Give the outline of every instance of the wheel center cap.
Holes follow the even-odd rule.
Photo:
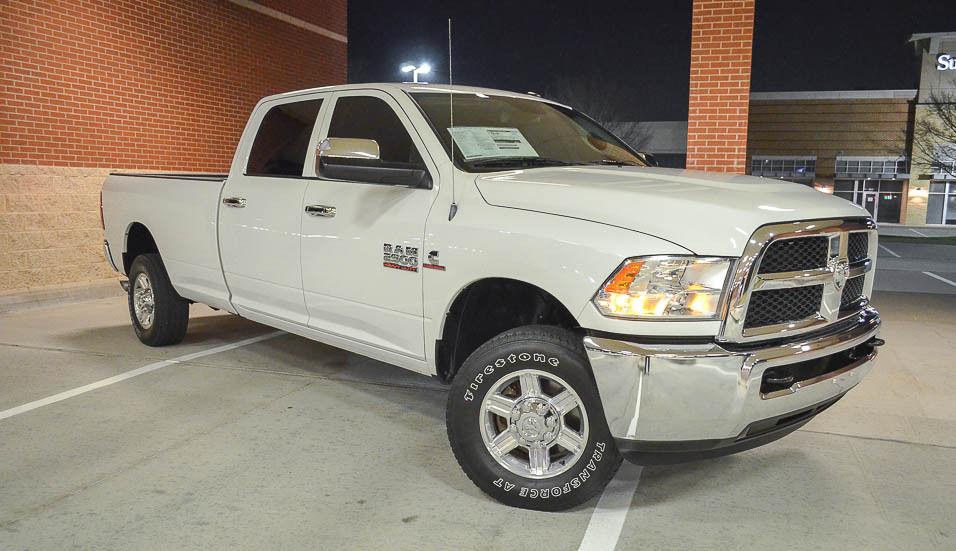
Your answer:
[[[510,428],[515,434],[517,439],[524,445],[547,444],[554,440],[558,434],[559,422],[560,418],[554,408],[547,399],[535,397],[525,399],[518,402],[513,409],[509,420]]]

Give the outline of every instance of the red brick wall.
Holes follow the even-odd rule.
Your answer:
[[[54,1],[0,0],[0,164],[214,171],[226,170],[249,112],[260,97],[277,92],[346,82],[346,44],[222,0],[60,0]],[[272,0],[259,3],[341,34],[346,34],[346,0]]]
[[[692,31],[687,168],[744,174],[746,166],[747,133],[754,11],[754,0],[693,0]]]
[[[347,35],[347,0],[327,0],[319,1],[297,0],[255,0],[259,4],[322,27],[336,33],[343,35]]]

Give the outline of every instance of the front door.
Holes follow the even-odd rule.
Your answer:
[[[342,180],[314,179],[307,188],[302,213],[302,285],[311,327],[413,360],[424,360],[422,276],[423,241],[426,217],[437,192],[437,181],[432,189],[415,189],[403,186]],[[336,94],[331,114],[320,133],[321,137],[374,139],[379,144],[381,162],[394,167],[425,169],[435,178],[438,173],[432,161],[421,153],[426,151],[418,135],[395,100],[385,93],[374,91],[349,91]]]
[[[291,98],[259,110],[261,119],[250,121],[258,130],[248,151],[240,151],[236,161],[246,158],[245,166],[234,167],[221,196],[219,223],[220,254],[225,277],[233,305],[242,316],[246,310],[305,325],[308,317],[302,292],[300,259],[301,205],[309,181],[302,176],[305,160],[315,139],[316,124],[323,100],[322,96],[311,96],[307,99]]]
[[[857,204],[862,206],[875,218],[877,214],[878,206],[878,192],[874,191],[863,191],[858,193],[857,198]]]

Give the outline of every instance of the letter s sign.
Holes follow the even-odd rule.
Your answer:
[[[941,54],[937,59],[937,70],[941,71],[950,70],[956,70],[956,58],[948,54]]]

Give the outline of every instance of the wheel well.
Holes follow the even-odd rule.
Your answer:
[[[149,253],[160,253],[153,237],[147,228],[143,224],[136,222],[131,225],[127,232],[126,246],[122,256],[123,260],[124,272],[128,274],[133,261],[138,255]]]
[[[481,345],[500,333],[513,328],[533,324],[557,326],[576,330],[579,324],[563,304],[548,292],[534,285],[516,280],[501,278],[490,278],[474,282],[459,293],[446,315],[442,336],[436,343],[436,364],[439,377],[445,381],[450,381],[466,358]]]

